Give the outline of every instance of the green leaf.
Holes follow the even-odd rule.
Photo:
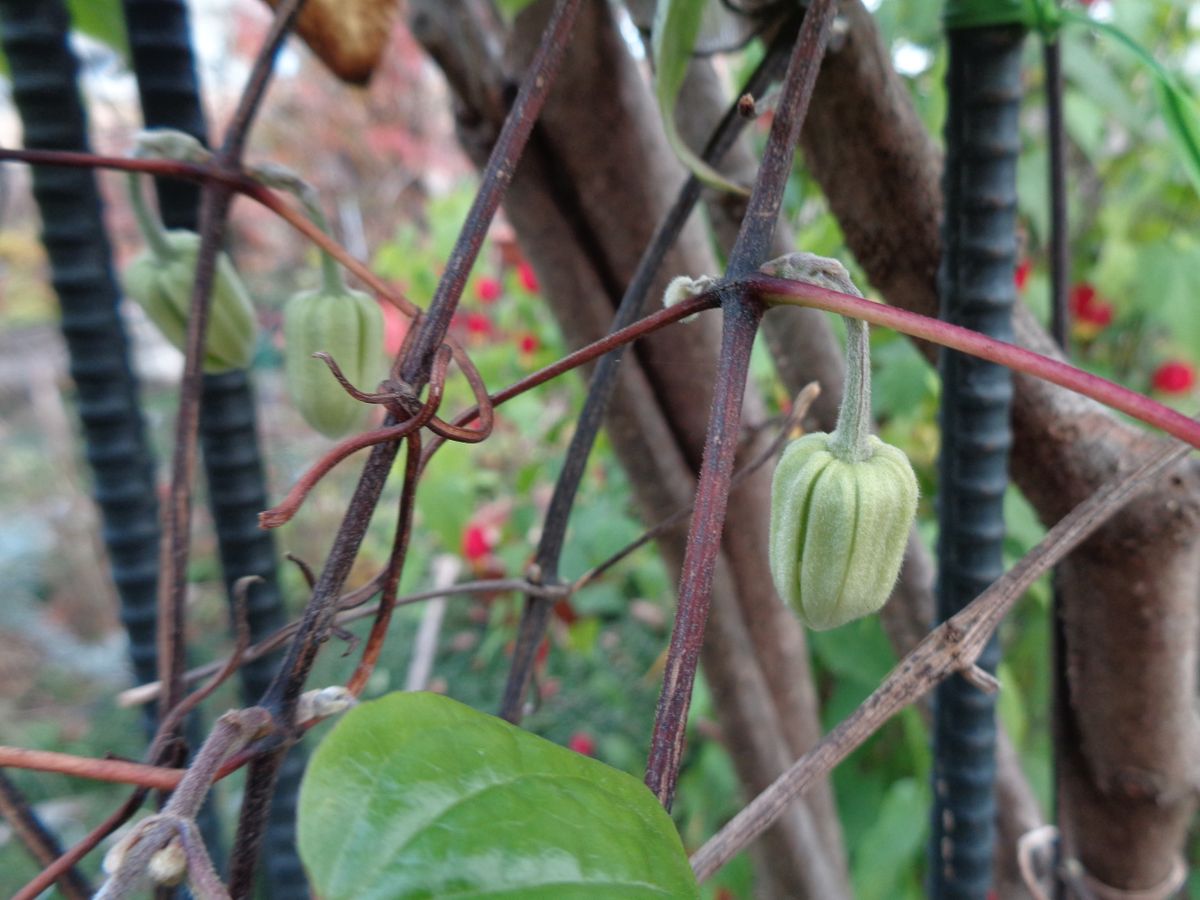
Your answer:
[[[861,900],[881,900],[896,896],[895,887],[911,864],[914,856],[922,851],[926,831],[930,798],[927,786],[909,777],[893,783],[889,788],[878,811],[875,823],[862,837],[859,842],[852,874],[855,896]]]
[[[116,0],[69,0],[68,4],[73,28],[105,44],[124,58],[128,60],[128,41],[121,4]]]
[[[1111,39],[1134,56],[1154,80],[1155,90],[1164,122],[1196,191],[1200,194],[1200,109],[1195,98],[1183,83],[1167,69],[1144,47],[1123,30],[1109,23],[1097,21],[1076,10],[1063,10],[1063,23],[1094,28],[1100,34]]]
[[[128,51],[128,40],[120,0],[67,0],[72,29],[103,43],[127,61],[129,56]],[[0,75],[8,76],[10,70],[7,55],[0,51]]]
[[[506,20],[511,21],[527,6],[531,4],[533,0],[497,0],[497,5],[500,11]]]
[[[300,851],[316,894],[325,900],[381,898],[696,898],[698,889],[672,821],[645,786],[632,777],[442,696],[424,693],[398,693],[359,706],[344,717],[319,746],[308,767],[301,790],[298,822]]]
[[[1054,0],[947,0],[943,18],[946,27],[955,29],[1016,24],[1035,27],[1047,33],[1053,33],[1057,26],[1057,9]]]
[[[652,51],[655,67],[656,94],[667,138],[677,156],[700,180],[712,186],[743,195],[748,192],[742,187],[728,180],[696,155],[686,144],[678,132],[674,116],[675,102],[683,82],[700,29],[707,0],[658,0],[652,30]]]

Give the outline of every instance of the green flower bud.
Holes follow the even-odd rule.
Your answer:
[[[772,488],[769,557],[772,576],[777,590],[806,625],[816,630],[827,630],[876,611],[884,605],[897,578],[917,506],[919,485],[905,453],[872,435],[866,440],[872,455],[858,462],[838,458],[830,448],[834,435],[813,432],[789,444],[776,468]]]
[[[289,300],[284,309],[285,373],[292,398],[307,423],[330,438],[340,437],[360,425],[369,406],[347,394],[323,360],[311,356],[316,352],[325,352],[333,359],[349,382],[365,391],[373,390],[386,371],[382,348],[384,323],[378,303],[367,294],[342,287],[330,291],[328,283],[325,287],[300,293]]]
[[[186,231],[170,231],[163,234],[164,246],[146,251],[128,265],[123,274],[125,293],[140,305],[167,340],[181,350],[185,350],[187,325],[200,241],[199,235]],[[217,257],[205,344],[203,368],[207,373],[247,367],[253,357],[258,323],[248,294],[228,257],[221,252]]]
[[[130,174],[129,185],[131,204],[148,249],[126,267],[122,277],[126,294],[139,303],[167,340],[182,351],[186,348],[187,325],[201,239],[199,235],[186,230],[166,231],[157,217],[147,208],[140,189],[139,175]],[[252,359],[257,333],[257,322],[251,300],[227,254],[217,253],[202,364],[205,372],[217,372],[247,367]]]
[[[915,517],[919,492],[915,474],[905,453],[870,434],[870,368],[868,330],[864,322],[847,317],[847,377],[836,429],[831,433],[812,433],[792,442],[784,451],[773,478],[769,547],[770,570],[778,592],[805,624],[817,631],[829,629],[879,610],[885,604],[900,571],[909,532]],[[831,289],[862,296],[839,261],[797,252],[765,264],[760,270],[775,276],[810,282]]]

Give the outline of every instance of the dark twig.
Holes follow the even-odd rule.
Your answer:
[[[359,696],[376,666],[396,604],[399,582],[403,568],[411,535],[421,452],[421,442],[419,433],[415,433],[407,439],[407,452],[404,479],[392,551],[388,563],[380,602],[360,662],[345,686],[352,695]]]
[[[149,792],[147,788],[137,788],[120,807],[94,828],[80,841],[50,864],[39,874],[13,895],[12,900],[34,900],[53,885],[59,877],[82,859],[134,815],[141,806]]]
[[[951,674],[970,669],[995,629],[1016,602],[1036,579],[1104,524],[1146,484],[1187,455],[1189,448],[1174,443],[1162,447],[1134,471],[1104,486],[1058,522],[1030,552],[968,606],[933,631],[896,666],[879,687],[858,708],[801,757],[692,856],[692,866],[699,881],[704,881],[778,819],[782,812],[813,783],[835,767],[900,710],[918,700]]]
[[[159,702],[164,716],[183,696],[182,676],[184,671],[184,603],[190,535],[191,487],[195,472],[200,399],[203,386],[202,360],[217,254],[224,237],[226,215],[233,196],[231,188],[209,183],[204,191],[200,215],[201,241],[197,259],[186,341],[185,366],[181,383],[169,493],[164,516],[157,633],[159,678],[165,688]],[[304,0],[283,0],[253,67],[223,144],[215,158],[217,166],[237,172],[248,131],[264,94],[276,56]]]
[[[1070,357],[1067,297],[1070,273],[1068,210],[1066,194],[1065,125],[1063,108],[1064,86],[1060,41],[1057,35],[1042,35],[1047,135],[1049,158],[1048,179],[1050,215],[1049,252],[1051,309],[1050,333],[1066,358]],[[1064,741],[1068,739],[1067,717],[1069,717],[1066,631],[1061,612],[1062,597],[1057,569],[1052,575],[1052,593],[1049,613],[1051,641],[1050,654],[1050,707],[1053,784],[1059,785],[1058,771],[1062,763]],[[1058,871],[1062,855],[1062,841],[1054,841],[1052,851],[1055,857],[1054,870]],[[1065,887],[1061,879],[1055,878],[1052,883],[1056,899],[1064,896]],[[1057,786],[1051,801],[1051,822],[1056,820],[1059,800]]]
[[[533,594],[557,601],[567,598],[578,586],[578,582],[569,585],[547,586],[534,585],[524,579],[488,579],[451,585],[447,587],[422,591],[397,597],[395,606],[409,605],[440,597],[496,593],[516,591]],[[387,574],[386,568],[363,587],[343,595],[338,605],[339,610],[333,621],[334,626],[341,626],[376,615],[380,604],[363,605],[370,596],[380,591]],[[297,632],[300,622],[294,622],[285,626],[274,634],[246,649],[238,664],[255,660],[271,653],[286,643]],[[151,682],[123,692],[116,698],[119,706],[130,706],[150,702],[156,698],[160,689],[159,682]],[[184,677],[188,685],[217,671],[236,657],[226,657],[189,670]],[[589,580],[594,576],[590,570]]]
[[[57,837],[46,828],[24,795],[4,770],[0,768],[0,813],[38,864],[46,868],[64,855]],[[68,900],[84,900],[92,896],[92,889],[82,874],[69,864],[58,875],[55,880],[58,888]]]
[[[616,375],[626,345],[620,345],[602,357],[591,378],[587,398],[579,416],[546,513],[533,565],[541,583],[556,584],[567,525],[585,466],[616,385]],[[685,181],[643,253],[622,298],[610,328],[610,335],[632,324],[644,308],[647,294],[669,251],[700,196],[701,182],[692,174]],[[501,717],[513,722],[520,720],[522,703],[552,606],[530,594],[526,599],[500,712]],[[776,77],[795,35],[795,25],[784,27],[740,95],[759,96]],[[718,163],[736,140],[747,121],[739,112],[740,104],[736,101],[721,119],[700,157],[709,164]]]
[[[399,379],[416,391],[426,382],[437,348],[444,343],[449,322],[487,228],[514,171],[517,160],[552,82],[579,7],[579,0],[560,0],[504,127],[481,186],[427,315],[417,317],[411,343],[407,340],[397,368]],[[336,609],[336,599],[365,532],[366,523],[376,502],[398,448],[395,441],[377,445],[369,458],[326,565],[306,609],[306,614],[283,666],[265,701],[288,721],[322,639],[329,629]],[[241,827],[248,825],[245,812]]]
[[[1061,62],[1061,43],[1056,36],[1044,38],[1043,48],[1049,164],[1048,184],[1050,212],[1049,252],[1051,299],[1051,334],[1055,341],[1065,352],[1067,348],[1069,328],[1067,299],[1070,270],[1065,158],[1065,126],[1063,110],[1063,76]]]
[[[646,783],[668,810],[672,804],[683,750],[686,720],[711,598],[713,573],[719,551],[751,349],[763,308],[753,295],[739,288],[722,290],[724,331],[693,517],[681,575],[676,615],[647,763]],[[799,135],[830,32],[836,5],[828,0],[813,0],[807,10],[780,93],[780,100],[743,223],[729,261],[726,277],[739,278],[753,271],[766,260]]]
[[[125,854],[97,897],[124,897],[140,882],[152,858],[183,831],[194,836],[194,819],[220,774],[224,763],[233,753],[270,731],[274,727],[270,712],[259,707],[227,712],[218,719],[162,811],[140,822],[124,840]],[[212,869],[202,843],[197,839],[189,845],[188,870],[204,876]]]
[[[558,0],[544,31],[543,36],[492,151],[479,188],[416,338],[415,345],[402,362],[399,374],[404,381],[414,386],[422,384],[432,363],[435,351],[444,341],[452,316],[495,213],[514,176],[521,154],[555,78],[570,37],[581,0]]]

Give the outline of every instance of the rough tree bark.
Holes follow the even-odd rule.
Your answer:
[[[774,310],[763,322],[763,333],[780,378],[792,396],[812,380],[821,384],[822,392],[805,421],[805,429],[830,431],[834,429],[845,377],[845,361],[827,314],[811,309],[787,307]],[[1017,842],[1022,835],[1043,824],[1042,814],[1008,736],[1000,724],[997,753],[997,796],[996,886],[1001,897],[1025,897],[1017,864]],[[932,557],[912,529],[899,581],[881,615],[884,629],[898,657],[908,654],[932,627],[936,568]],[[729,102],[725,87],[708,58],[698,58],[691,66],[681,92],[678,122],[681,133],[693,148],[698,148]],[[718,243],[726,252],[731,247],[745,208],[745,198],[724,192],[706,191],[706,209]],[[750,183],[757,164],[749,139],[740,141],[722,161],[721,171],[743,183]],[[775,254],[784,254],[796,248],[794,234],[784,221],[775,233]],[[930,704],[923,702],[920,710],[928,722]],[[837,52],[839,45],[836,41],[830,52]]]
[[[642,249],[684,175],[666,146],[647,85],[613,24],[608,4],[596,0],[582,13],[572,48],[505,205],[570,343],[576,345],[603,335]],[[704,662],[726,738],[747,791],[758,791],[820,734],[803,633],[764,579],[769,471],[741,485],[726,533]],[[691,501],[703,438],[720,327],[714,316],[643,342],[629,358],[606,424],[649,522]],[[499,32],[487,29],[486,13],[472,14],[468,3],[453,11],[436,3],[413,3],[413,30],[445,71],[460,101],[460,137],[475,160],[481,159],[506,109],[501,95],[507,72],[520,72],[549,5],[536,3],[517,19],[505,64],[498,59]],[[822,785],[773,832],[764,855],[766,896],[848,897],[840,830],[828,785]],[[666,262],[659,290],[674,274],[716,271],[702,231],[693,223]],[[661,542],[669,564],[679,569],[684,537],[680,532]],[[747,419],[761,418],[761,400],[751,393]]]
[[[1193,773],[1199,744],[1196,712],[1197,596],[1200,591],[1200,466],[1189,460],[1132,503],[1063,565],[1063,612],[1067,630],[1070,697],[1059,809],[1068,852],[1101,884],[1125,890],[1153,889],[1167,878],[1178,861],[1195,806]],[[940,157],[916,114],[868,12],[856,1],[842,4],[848,27],[839,52],[828,54],[802,139],[807,161],[825,193],[854,254],[889,303],[930,315],[937,314],[936,271],[939,253]],[[1158,442],[1086,399],[1026,376],[1015,379],[1013,475],[1020,488],[1048,525]],[[1054,356],[1052,342],[1026,308],[1018,308],[1014,324],[1018,343]]]

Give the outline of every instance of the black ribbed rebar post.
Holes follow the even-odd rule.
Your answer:
[[[130,642],[130,654],[138,684],[157,678],[155,634],[159,535],[153,464],[137,399],[137,384],[130,365],[128,344],[118,310],[120,291],[115,280],[95,176],[86,168],[33,168],[33,192],[42,217],[42,238],[49,256],[53,288],[58,296],[88,460],[93,474],[95,499],[101,512],[104,541]],[[89,145],[86,118],[77,85],[77,62],[69,47],[69,18],[62,0],[42,0],[36,3],[0,0],[3,45],[10,67],[14,100],[22,121],[26,148],[86,151]]]
[[[273,533],[258,528],[257,513],[268,506],[265,474],[257,434],[257,415],[252,384],[247,370],[204,375],[200,425],[200,438],[209,497],[225,584],[230,597],[236,580],[252,574],[263,579],[248,592],[247,616],[253,642],[266,637],[285,623],[286,613],[277,575],[277,557]],[[122,0],[146,128],[174,128],[207,143],[207,130],[196,73],[186,6],[181,0]],[[281,771],[268,830],[264,890],[275,900],[309,897],[308,886],[296,851],[294,827],[295,798],[303,768],[302,745],[296,745]],[[156,184],[161,215],[168,228],[197,229],[199,214],[199,190],[194,184],[161,178]],[[279,660],[277,654],[248,663],[240,670],[243,697],[246,703],[256,703],[270,683]]]
[[[942,318],[1000,339],[1012,340],[1011,310],[1015,301],[1016,223],[1016,167],[1019,144],[1020,63],[1023,28],[1010,26],[948,30],[949,51],[943,256],[938,276]],[[940,482],[938,498],[939,538],[938,616],[942,621],[961,609],[1002,574],[1003,506],[1010,442],[1011,375],[1007,368],[944,350],[940,357],[942,384]],[[995,823],[995,699],[956,675],[938,687],[935,702],[934,804],[931,848],[930,897],[985,899],[992,882]],[[994,639],[978,662],[994,672],[1000,653]]]

